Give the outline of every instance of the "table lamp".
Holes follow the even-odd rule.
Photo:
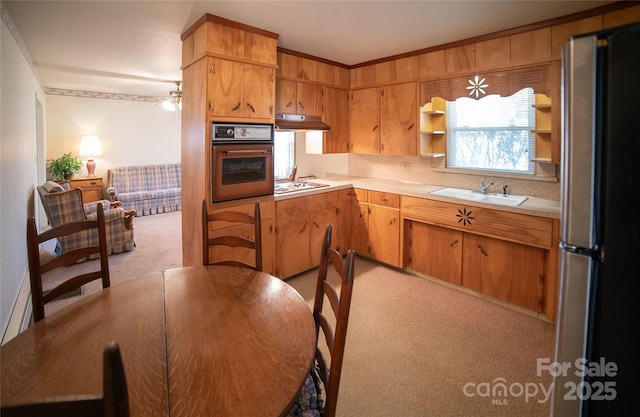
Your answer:
[[[88,158],[86,166],[88,173],[88,177],[95,177],[95,169],[96,165],[93,157],[98,156],[102,154],[102,149],[99,141],[98,136],[83,136],[81,142],[79,157],[86,157]]]

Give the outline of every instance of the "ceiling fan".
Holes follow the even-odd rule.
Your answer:
[[[169,94],[169,98],[161,103],[163,108],[168,111],[174,111],[182,109],[182,92],[180,88],[181,81],[175,81],[177,88],[176,90],[172,90]]]

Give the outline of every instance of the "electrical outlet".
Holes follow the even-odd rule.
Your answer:
[[[407,171],[411,171],[412,167],[413,166],[409,163],[404,163],[404,170]]]

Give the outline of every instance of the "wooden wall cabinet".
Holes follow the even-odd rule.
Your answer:
[[[276,86],[276,113],[305,115],[312,116],[322,116],[323,92],[322,86],[318,84],[281,79],[279,79]]]
[[[351,137],[350,153],[375,153],[393,155],[417,155],[417,85],[412,82],[351,91],[350,115]]]
[[[270,120],[275,117],[274,108],[275,86],[275,72],[273,68],[215,58],[208,58],[207,109],[210,117],[231,117]]]
[[[329,132],[324,132],[323,145],[323,153],[345,153],[349,152],[349,93],[347,90],[331,87],[324,87],[323,121],[332,128]]]

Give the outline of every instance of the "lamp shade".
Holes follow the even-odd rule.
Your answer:
[[[83,136],[81,140],[80,150],[79,155],[82,157],[91,157],[95,156],[102,155],[102,149],[99,140],[98,136]]]

